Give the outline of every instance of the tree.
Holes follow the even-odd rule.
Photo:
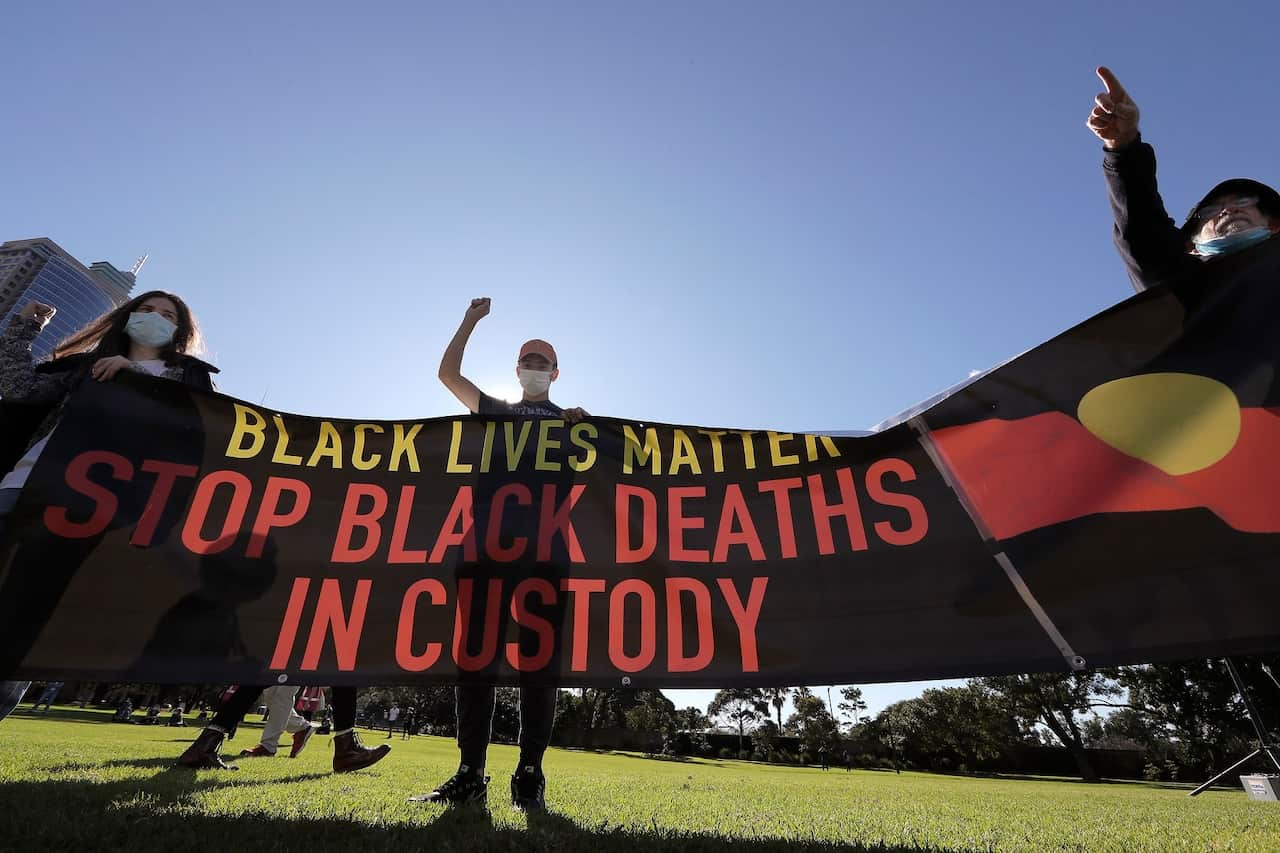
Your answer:
[[[831,715],[826,703],[806,688],[797,688],[793,700],[795,711],[787,721],[789,727],[796,731],[801,740],[802,748],[814,755],[823,747],[833,751],[839,740],[838,724]]]
[[[767,702],[774,707],[776,712],[777,726],[780,733],[783,725],[782,718],[782,711],[787,699],[791,692],[791,688],[783,687],[773,687],[769,688],[763,688],[762,692]]]
[[[625,713],[634,703],[634,690],[621,688],[583,688],[577,706],[577,721],[584,734],[583,745],[589,748],[593,744],[594,730],[611,726],[622,728],[626,727]]]
[[[1144,750],[1152,756],[1158,756],[1161,764],[1174,749],[1174,745],[1170,742],[1160,725],[1154,724],[1141,710],[1133,708],[1122,708],[1104,717],[1096,716],[1083,724],[1082,729],[1085,744],[1088,748],[1107,749]]]
[[[968,683],[991,691],[1008,714],[1026,725],[1043,725],[1070,751],[1084,780],[1092,782],[1100,780],[1085,751],[1083,731],[1078,716],[1103,703],[1095,700],[1118,695],[1121,689],[1101,671],[1063,673],[1047,673],[990,677],[972,680]]]
[[[780,730],[774,721],[766,717],[756,728],[753,733],[753,739],[755,751],[766,760],[771,762],[775,760],[775,755],[777,740],[780,735]]]
[[[903,762],[905,745],[914,737],[919,735],[923,728],[920,721],[922,709],[916,700],[904,700],[892,704],[883,709],[873,722],[872,729],[893,757],[895,767],[900,767]]]
[[[859,687],[853,686],[846,686],[841,688],[840,693],[842,700],[838,706],[840,711],[850,716],[850,729],[858,723],[860,713],[866,710],[868,706]]]
[[[636,731],[656,733],[666,736],[672,735],[677,727],[674,703],[657,689],[642,689],[636,691],[636,697],[639,701],[625,713],[627,728]]]
[[[1140,714],[1148,724],[1146,745],[1149,752],[1160,755],[1163,741],[1184,765],[1218,767],[1230,753],[1249,751],[1243,747],[1254,736],[1244,704],[1222,660],[1212,659],[1122,668],[1117,675],[1117,682],[1128,690],[1128,701],[1123,707]],[[1238,659],[1238,668],[1265,721],[1275,720],[1275,686],[1266,680],[1256,659]]]
[[[873,727],[880,735],[881,741],[897,755],[909,754],[913,761],[939,770],[972,769],[980,762],[998,756],[1005,747],[1025,739],[1016,721],[1008,715],[992,693],[971,682],[963,687],[932,688],[924,691],[920,697],[895,703],[880,713]]]
[[[519,692],[516,688],[508,687],[497,687],[495,694],[495,705],[491,723],[491,737],[496,742],[516,743],[518,739],[520,725],[519,702]]]
[[[710,727],[710,721],[700,708],[690,706],[675,712],[675,722],[678,729],[691,732],[702,732]]]
[[[744,737],[746,725],[757,721],[768,713],[768,705],[761,688],[727,688],[717,692],[708,707],[707,714],[711,717],[722,717],[735,724],[739,735],[739,755],[744,751]]]

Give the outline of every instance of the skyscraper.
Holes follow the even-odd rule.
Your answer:
[[[11,317],[29,302],[41,302],[57,308],[55,316],[33,345],[33,354],[38,358],[45,356],[61,341],[101,314],[125,302],[135,282],[134,272],[122,272],[106,261],[98,261],[89,269],[47,237],[0,243],[0,331],[6,328]]]

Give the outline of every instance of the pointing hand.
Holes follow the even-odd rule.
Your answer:
[[[1117,150],[1134,142],[1138,135],[1139,108],[1112,72],[1107,67],[1100,67],[1095,70],[1107,90],[1095,96],[1095,105],[1086,122],[1088,128],[1103,141],[1104,147],[1110,150]]]

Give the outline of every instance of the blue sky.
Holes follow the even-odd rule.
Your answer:
[[[48,235],[86,262],[105,258],[123,267],[150,251],[140,284],[183,293],[201,317],[226,392],[283,410],[343,417],[423,417],[459,411],[433,374],[471,296],[491,295],[494,309],[473,338],[464,371],[493,394],[516,394],[511,368],[518,343],[536,335],[556,344],[563,372],[552,397],[595,413],[694,424],[828,431],[863,428],[1128,296],[1130,288],[1111,245],[1098,144],[1082,125],[1098,90],[1093,66],[1111,64],[1142,109],[1144,136],[1158,148],[1165,199],[1178,217],[1217,180],[1238,174],[1280,184],[1280,116],[1274,108],[1276,4],[740,3],[130,3],[40,3],[8,8],[0,69],[6,88],[0,240]],[[868,687],[873,710],[921,689],[919,684]],[[706,691],[675,697],[705,705]]]

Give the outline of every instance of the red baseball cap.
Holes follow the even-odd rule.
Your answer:
[[[558,361],[555,350],[550,343],[540,339],[531,339],[522,345],[518,356],[518,360],[523,358],[527,355],[534,354],[539,354],[546,358],[551,362],[553,366],[558,365]]]

